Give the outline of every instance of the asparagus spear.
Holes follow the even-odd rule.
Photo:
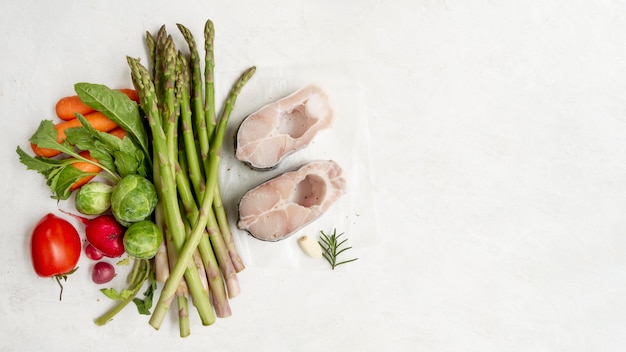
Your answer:
[[[202,194],[204,190],[204,182],[201,168],[199,167],[198,152],[196,146],[194,130],[189,102],[188,88],[189,80],[188,67],[184,56],[180,51],[178,57],[178,72],[176,84],[177,88],[177,100],[180,105],[181,129],[184,142],[184,146],[185,152],[183,157],[186,161],[192,186],[194,187],[195,194]]]
[[[200,59],[198,52],[196,43],[191,31],[182,24],[177,25],[188,45],[190,53],[190,63],[192,75],[191,74],[190,80],[192,84],[191,89],[194,121],[197,132],[198,143],[200,147],[200,158],[205,161],[208,156],[208,151],[209,141],[206,129],[205,111],[203,97],[202,78],[201,74]]]
[[[198,245],[201,261],[207,277],[209,289],[216,316],[222,318],[232,315],[222,275],[216,258],[208,236],[208,232],[204,231]],[[184,168],[177,168],[176,178],[182,207],[186,211],[188,222],[192,222],[197,218],[198,210],[190,191],[189,181],[185,175]]]
[[[196,124],[198,131],[198,142],[200,149],[200,154],[202,159],[205,163],[205,168],[208,169],[208,164],[209,142],[212,137],[216,125],[215,108],[214,67],[214,27],[212,21],[207,20],[204,31],[205,43],[205,100],[204,109],[201,108],[202,104],[202,80],[200,76],[200,70],[199,57],[196,44],[191,31],[181,24],[177,25],[182,34],[189,46],[192,69],[193,74],[191,79],[194,105],[194,114],[196,117]],[[245,267],[237,251],[229,228],[228,221],[223,205],[218,184],[216,186],[213,209],[217,222],[219,229],[222,238],[233,266],[236,272],[242,271]],[[196,187],[198,198],[201,198],[203,187]]]
[[[155,46],[153,76],[160,78],[160,91],[156,92],[157,101],[161,101],[160,110],[162,114],[161,121],[166,139],[167,157],[170,161],[176,159],[175,147],[177,138],[176,133],[177,121],[180,110],[175,95],[175,80],[177,73],[177,57],[174,43],[172,37],[167,34],[163,25],[158,33],[158,47]],[[179,315],[179,331],[181,338],[190,335],[190,328],[187,297],[189,290],[186,280],[181,280],[176,292],[176,299]],[[166,221],[163,227],[165,236],[166,258],[168,262],[168,269],[177,261],[177,241],[185,239],[179,234],[173,233]],[[162,166],[162,162],[157,160],[154,174],[158,175]],[[160,189],[162,185],[160,178],[155,178],[154,183]],[[193,275],[191,264],[186,275]],[[155,149],[155,155],[159,151]],[[199,276],[200,282],[203,277]]]
[[[235,271],[240,273],[245,267],[243,261],[239,255],[230,229],[227,216],[223,205],[219,187],[217,186],[213,206],[216,216],[218,225],[229,256]]]
[[[154,259],[155,263],[154,268],[157,282],[162,283],[166,280],[169,275],[169,262],[167,256],[168,256],[166,246],[166,238],[165,236],[156,254]],[[165,233],[165,227],[163,215],[163,211],[161,202],[158,202],[157,206],[155,210],[155,223],[159,228],[164,235]]]
[[[207,136],[211,140],[216,124],[215,97],[214,78],[214,37],[215,33],[214,26],[210,19],[206,21],[204,33],[205,41],[205,119],[207,119]]]
[[[227,316],[231,314],[227,296],[233,297],[240,291],[236,274],[245,267],[237,253],[222,202],[218,182],[218,170],[226,127],[237,97],[243,87],[254,74],[255,66],[246,70],[232,88],[219,119],[216,119],[213,46],[214,34],[213,24],[209,19],[205,25],[205,69],[203,83],[200,67],[200,60],[195,41],[189,30],[181,25],[177,25],[189,45],[190,53],[189,64],[183,54],[176,50],[172,38],[162,25],[154,38],[148,32],[146,38],[152,68],[150,72],[135,59],[128,57],[132,80],[139,95],[142,109],[146,115],[152,136],[154,162],[159,171],[154,173],[154,182],[158,189],[171,268],[149,323],[155,328],[159,328],[175,296],[179,305],[181,337],[189,334],[188,308],[186,298],[179,290],[184,279],[204,325],[209,325],[216,319],[212,307],[219,316]],[[178,131],[182,136],[179,150]]]
[[[161,103],[163,126],[166,138],[167,152],[167,156],[170,161],[177,159],[177,137],[176,133],[177,127],[177,103],[175,87],[176,69],[178,58],[177,53],[173,39],[170,34],[166,36],[163,48],[162,76],[163,82],[162,91],[157,93],[157,98]],[[170,166],[173,167],[173,163],[170,162]]]
[[[154,56],[152,64],[153,64],[152,71],[152,77],[157,94],[161,94],[159,93],[162,92],[163,80],[163,55],[164,49],[167,36],[167,33],[165,25],[162,25],[157,32],[155,40]]]
[[[188,98],[186,90],[189,78],[186,74],[186,67],[184,63],[184,58],[179,52],[179,57],[181,69],[177,84],[178,90],[178,97],[180,102],[183,140],[176,173],[177,188],[182,206],[185,210],[188,221],[192,223],[197,219],[198,207],[191,191],[190,182],[198,195],[203,193],[204,185],[201,174],[191,119]],[[224,288],[224,284],[219,269],[222,264],[218,265],[207,233],[200,238],[199,249],[205,270],[209,276],[209,285],[215,310],[217,317],[224,317],[231,314],[230,309]]]
[[[208,326],[214,322],[215,316],[210,303],[207,292],[203,290],[198,273],[190,259],[197,244],[185,252],[190,239],[185,240],[184,227],[179,207],[171,161],[168,157],[168,149],[166,137],[161,122],[161,117],[156,98],[154,84],[150,78],[148,70],[136,59],[127,57],[134,83],[153,135],[153,144],[160,167],[160,173],[153,178],[158,179],[159,185],[157,189],[164,208],[165,222],[177,246],[181,246],[186,243],[179,255],[179,259],[165,284],[168,288],[167,295],[161,294],[159,301],[161,309],[155,308],[151,321],[154,319],[161,320],[153,327],[158,328],[174,296],[176,290],[184,273],[191,294],[203,324]]]
[[[150,62],[149,66],[152,67],[151,76],[154,79],[155,70],[156,66],[156,49],[157,45],[156,40],[152,34],[150,32],[146,31],[146,43],[148,50],[149,58]]]
[[[253,75],[256,67],[252,67],[245,71],[231,90],[217,128],[214,140],[210,147],[209,156],[209,168],[207,171],[206,190],[199,211],[198,216],[186,241],[179,253],[179,260],[171,271],[170,275],[163,288],[160,296],[149,323],[156,329],[159,328],[170,305],[176,289],[193,254],[199,243],[209,218],[210,209],[212,204],[217,182],[218,168],[220,160],[221,148],[223,142],[226,126],[238,95],[242,88]]]

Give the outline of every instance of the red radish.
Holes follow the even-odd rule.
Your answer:
[[[76,218],[86,225],[85,230],[86,237],[88,242],[103,255],[109,257],[114,258],[119,257],[125,253],[124,249],[123,238],[126,228],[119,223],[113,215],[101,215],[92,219],[88,219],[84,217],[61,210],[63,212]]]
[[[108,282],[112,280],[115,276],[115,270],[114,266],[107,262],[102,261],[95,264],[92,269],[92,279],[94,283],[99,284],[103,284]]]
[[[92,245],[90,244],[88,244],[85,249],[85,253],[88,258],[95,261],[99,260],[103,258],[103,254]]]
[[[85,231],[88,242],[96,249],[104,255],[108,257],[119,257],[124,254],[123,236],[125,232],[125,227],[118,223],[112,215],[102,215],[87,221]]]

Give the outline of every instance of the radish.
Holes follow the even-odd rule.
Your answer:
[[[99,260],[103,258],[103,254],[98,250],[90,244],[88,244],[85,248],[85,253],[88,258],[95,261]]]
[[[94,283],[99,284],[103,284],[108,282],[112,280],[115,276],[115,268],[111,264],[107,262],[102,261],[95,264],[92,269],[92,279]]]
[[[84,217],[61,210],[63,212],[74,217],[80,221],[85,225],[85,232],[87,240],[95,249],[105,256],[113,258],[119,257],[125,253],[123,241],[123,238],[126,228],[116,221],[115,217],[111,215],[101,215],[92,219],[88,219]]]
[[[114,258],[123,255],[125,251],[124,249],[123,238],[125,231],[125,227],[118,223],[112,215],[102,215],[87,221],[85,231],[88,242],[105,256]]]

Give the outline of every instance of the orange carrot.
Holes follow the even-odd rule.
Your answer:
[[[84,115],[84,116],[93,128],[102,132],[108,132],[119,126],[116,123],[109,119],[102,113],[95,111]],[[74,118],[74,119],[57,124],[54,126],[58,133],[57,140],[60,144],[66,138],[65,131],[70,128],[81,126],[79,119]],[[40,148],[34,144],[31,143],[31,147],[36,156],[53,157],[61,153],[57,150],[44,148]]]
[[[59,118],[66,121],[71,120],[75,118],[75,113],[79,113],[84,115],[93,111],[93,109],[82,102],[77,95],[62,97],[57,103],[55,107],[56,113]],[[138,103],[139,101],[137,92],[133,89],[117,89],[125,94],[132,100]]]
[[[81,161],[77,162],[71,164],[72,166],[81,171],[89,173],[98,173],[103,169],[96,165],[86,162]],[[90,175],[82,178],[76,181],[69,189],[73,191],[81,187],[95,177],[97,175]],[[92,161],[96,161],[96,159],[92,158],[88,151],[83,151],[78,154]]]
[[[127,95],[129,98],[137,103],[139,103],[139,99],[137,91],[133,89],[117,89]]]
[[[108,133],[117,137],[120,139],[121,139],[125,138],[127,134],[125,130],[123,129],[124,128],[118,127],[114,129],[108,132]]]
[[[81,101],[77,95],[62,98],[58,101],[55,107],[56,112],[57,116],[63,120],[71,120],[75,118],[75,113],[79,113],[84,115],[95,110],[86,105]]]

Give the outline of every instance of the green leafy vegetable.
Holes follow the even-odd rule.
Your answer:
[[[157,225],[150,220],[143,220],[132,224],[127,228],[123,238],[125,251],[128,255],[137,258],[150,259],[155,256],[163,239],[163,234]]]
[[[150,284],[148,286],[146,290],[143,294],[144,298],[143,300],[136,297],[133,300],[137,308],[139,313],[145,315],[151,315],[150,309],[152,306],[154,293],[157,288],[157,283],[154,271],[152,271],[150,275],[149,280]]]
[[[141,221],[149,218],[156,207],[158,200],[157,193],[154,186],[148,179],[136,174],[126,175],[121,181],[119,181],[112,193],[111,198],[111,210],[117,221],[126,226],[130,226],[133,223]]]
[[[38,172],[46,177],[46,182],[52,192],[52,198],[59,200],[64,200],[69,198],[71,194],[71,186],[77,181],[92,174],[81,171],[74,167],[69,167],[74,163],[84,161],[82,157],[78,158],[72,157],[64,159],[53,159],[42,157],[32,157],[24,151],[18,145],[17,152],[21,163],[25,165],[28,170],[33,170]]]
[[[150,286],[155,285],[151,278],[152,275],[151,264],[149,260],[141,259],[136,259],[134,262],[134,266],[128,278],[129,284],[128,288],[118,291],[113,288],[109,288],[101,289],[101,291],[106,297],[119,302],[108,311],[101,316],[94,320],[97,325],[104,325],[131,302],[135,301],[137,295],[146,281],[150,280]],[[141,308],[137,307],[141,312],[151,307],[144,300],[143,305]],[[145,295],[151,295],[154,289],[155,288],[149,288]]]
[[[77,117],[83,126],[75,128],[71,128],[66,131],[66,141],[82,150],[88,150],[92,156],[109,169],[114,170],[122,178],[129,174],[139,174],[145,177],[149,167],[143,163],[147,160],[144,154],[130,137],[121,139],[107,133],[99,131],[93,128],[81,114],[76,114]]]
[[[150,156],[150,150],[148,146],[148,136],[136,103],[123,93],[119,91],[113,90],[104,85],[88,83],[76,83],[74,88],[81,101],[92,108],[103,113],[107,117],[116,123],[128,133],[140,147],[146,156]]]
[[[57,140],[58,133],[54,126],[53,122],[50,120],[42,120],[37,130],[29,140],[32,143],[36,145],[41,148],[46,148],[58,150],[67,154],[75,156],[77,155],[72,145],[66,141],[59,143]]]
[[[81,187],[77,192],[75,198],[75,208],[81,213],[87,215],[100,215],[107,211],[111,205],[111,197],[114,187],[106,183],[94,181],[95,182],[90,182]]]
[[[35,144],[41,148],[55,149],[82,161],[95,164],[101,167],[116,180],[120,178],[109,165],[97,163],[81,156],[76,151],[68,139],[69,137],[60,143],[57,140],[57,132],[52,121],[50,120],[42,120],[37,130],[29,140],[31,143]],[[76,132],[76,130],[84,128],[84,127],[79,127],[68,129],[65,133],[71,135]],[[46,163],[53,159],[41,157],[36,158]],[[90,127],[84,118],[80,121]],[[85,142],[82,135],[81,142]]]
[[[100,167],[118,190],[128,176],[141,176],[155,185],[160,200],[155,217],[163,232],[168,253],[163,264],[155,259],[127,258],[117,265],[134,264],[124,289],[107,288],[100,291],[116,304],[94,321],[98,325],[104,325],[132,301],[141,314],[151,314],[150,325],[159,330],[172,302],[178,304],[180,336],[190,335],[188,296],[203,325],[211,325],[217,317],[227,317],[232,313],[228,301],[239,293],[239,284],[236,274],[244,268],[233,241],[218,185],[220,158],[228,122],[239,93],[255,73],[255,66],[246,69],[232,87],[221,110],[217,108],[215,101],[213,23],[208,19],[205,26],[205,72],[202,76],[198,48],[189,29],[177,24],[189,47],[189,56],[178,49],[163,25],[155,38],[147,32],[150,69],[141,65],[138,59],[127,57],[133,83],[141,104],[136,103],[123,93],[100,84],[78,83],[73,87],[81,101],[113,121],[126,132],[126,137],[118,138],[90,127],[84,116],[76,114],[82,125],[65,130],[66,140],[57,143],[58,134],[51,121],[43,122],[30,141],[41,148],[54,149],[65,154],[58,158],[32,157],[17,147],[21,162],[29,168],[43,173],[57,198],[68,198],[71,182],[86,175],[67,166],[75,162],[87,162]],[[157,291],[157,266],[162,264],[171,269],[158,298],[153,298]],[[179,293],[183,278],[188,294]],[[147,283],[143,298],[137,296]],[[208,290],[204,287],[203,276],[207,279]]]
[[[42,148],[54,149],[66,154],[70,158],[56,159],[36,156],[32,157],[19,147],[17,149],[20,161],[28,169],[37,171],[46,177],[46,182],[52,193],[52,198],[60,200],[68,199],[72,192],[71,187],[75,182],[86,176],[93,175],[69,166],[73,163],[80,162],[86,162],[99,166],[106,174],[105,176],[116,182],[128,175],[135,174],[148,177],[151,170],[149,154],[144,149],[147,145],[138,144],[137,140],[147,144],[147,136],[136,104],[123,93],[111,90],[101,85],[79,84],[77,89],[88,97],[93,97],[90,101],[92,107],[102,109],[103,114],[128,129],[128,133],[137,138],[119,138],[110,134],[96,130],[88,122],[82,114],[75,114],[82,126],[66,129],[66,139],[61,142],[57,141],[58,133],[51,120],[43,120],[28,141]],[[96,161],[87,159],[79,154],[78,150],[87,151]],[[105,93],[110,92],[110,96]]]
[[[113,288],[105,288],[100,290],[105,296],[113,300],[122,301],[129,298],[130,297],[134,297],[135,295],[133,291],[126,289],[124,289],[118,292],[118,291]]]

